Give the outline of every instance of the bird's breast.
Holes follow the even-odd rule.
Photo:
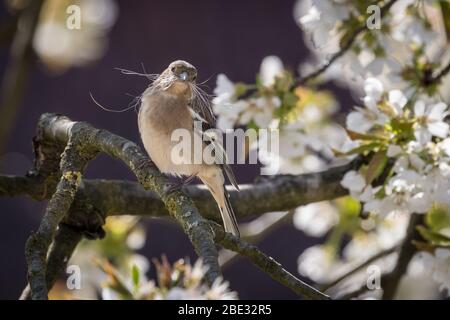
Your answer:
[[[141,108],[139,114],[139,128],[142,140],[145,148],[152,160],[161,171],[167,173],[185,175],[191,175],[196,169],[192,166],[183,166],[173,160],[172,149],[180,142],[174,139],[176,130],[180,129],[188,135],[192,136],[192,127],[193,127],[191,115],[188,109],[186,100],[173,98],[168,95],[156,95],[154,96],[148,96],[143,98]]]

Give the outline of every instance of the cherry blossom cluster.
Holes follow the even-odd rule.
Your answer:
[[[350,39],[355,39],[347,52],[332,64],[325,74],[326,78],[334,80],[341,84],[352,88],[357,95],[361,92],[361,84],[366,78],[376,77],[390,88],[400,89],[409,95],[418,90],[426,89],[434,94],[437,90],[448,101],[450,97],[448,91],[437,87],[424,88],[418,78],[422,77],[450,59],[450,53],[446,50],[447,40],[445,25],[445,18],[441,10],[441,4],[436,0],[419,1],[413,0],[381,1],[376,2],[369,8],[367,1],[316,0],[298,1],[294,13],[300,26],[304,31],[305,41],[313,54],[312,63],[303,65],[301,69],[304,73],[318,66],[314,61],[320,61],[319,65],[329,60],[331,56],[343,49]],[[392,2],[387,11],[382,11],[383,7]],[[363,32],[357,32],[362,28]]]
[[[364,107],[358,107],[348,115],[346,124],[349,134],[359,144],[356,148],[347,152],[347,154],[369,152],[374,154],[369,165],[358,171],[349,171],[342,181],[342,185],[350,190],[351,195],[364,203],[364,210],[381,214],[385,216],[392,213],[426,213],[435,205],[450,205],[450,197],[448,190],[450,186],[449,177],[450,146],[449,127],[445,120],[449,110],[445,103],[422,100],[408,101],[407,97],[399,90],[392,90],[385,92],[381,82],[373,78],[368,78],[365,83]],[[385,180],[381,185],[374,186],[373,181],[385,171],[389,171]],[[388,165],[393,162],[392,168]]]
[[[274,174],[283,173],[295,174],[326,169],[328,161],[334,157],[330,144],[334,142],[334,146],[341,146],[345,135],[343,129],[330,121],[331,116],[338,110],[338,104],[328,92],[312,90],[300,87],[292,89],[292,76],[284,68],[280,59],[274,56],[270,56],[263,59],[256,85],[247,85],[240,83],[232,83],[223,73],[217,77],[217,85],[215,89],[214,110],[217,115],[217,126],[222,129],[244,126],[248,128],[271,129],[279,130],[279,152],[268,152],[271,150],[259,149],[258,158],[263,165],[268,168],[275,163],[280,164]],[[247,92],[251,92],[256,87],[256,91],[248,97]],[[252,145],[252,150],[257,149],[259,145]]]

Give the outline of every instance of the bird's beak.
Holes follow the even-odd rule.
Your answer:
[[[183,79],[181,80],[186,81],[188,77],[188,73],[187,72],[183,72],[179,75],[180,79]]]

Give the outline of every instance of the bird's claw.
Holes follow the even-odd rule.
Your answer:
[[[167,185],[166,184],[165,190],[163,192],[163,196],[166,196],[173,192],[178,191],[181,189],[182,185],[181,183],[172,183]]]
[[[139,160],[138,164],[137,165],[137,169],[140,170],[144,169],[147,166],[154,166],[154,164],[151,159],[146,158],[145,159]]]
[[[187,185],[193,181],[196,175],[192,175],[188,177],[177,182],[168,184],[164,191],[163,192],[163,196],[167,196],[167,195],[176,191],[180,191],[183,187]]]

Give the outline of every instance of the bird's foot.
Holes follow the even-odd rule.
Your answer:
[[[181,189],[189,184],[195,179],[196,175],[196,173],[185,178],[180,179],[177,181],[172,183],[164,190],[163,195],[164,196],[165,196],[173,192],[181,190]]]
[[[148,166],[154,167],[155,166],[152,160],[148,158],[146,158],[139,160],[139,161],[136,168],[139,170],[141,170]]]

